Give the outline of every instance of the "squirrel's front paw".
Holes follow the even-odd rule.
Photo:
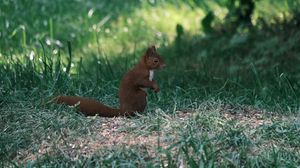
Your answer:
[[[161,90],[160,89],[159,87],[156,87],[152,89],[155,91],[153,92],[157,93]]]
[[[153,80],[152,83],[153,83],[152,87],[152,91],[153,89],[155,93],[159,92],[160,90],[155,80]]]

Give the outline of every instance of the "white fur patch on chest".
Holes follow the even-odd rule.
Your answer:
[[[149,70],[149,81],[152,81],[154,77],[154,70]],[[147,88],[139,88],[142,90],[145,92],[146,92]]]
[[[154,77],[154,70],[149,70],[149,81],[152,81]]]

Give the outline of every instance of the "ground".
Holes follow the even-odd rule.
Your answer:
[[[117,117],[119,118],[103,118],[96,116],[87,118],[91,123],[86,134],[74,136],[74,130],[66,129],[62,128],[60,136],[48,136],[37,143],[35,148],[20,150],[14,160],[15,162],[20,164],[40,159],[46,156],[50,157],[55,157],[58,153],[71,162],[77,162],[95,157],[102,157],[103,166],[106,160],[113,159],[115,154],[106,155],[107,152],[116,150],[123,151],[137,150],[139,159],[144,161],[133,163],[141,166],[143,162],[152,162],[156,164],[184,166],[190,165],[193,161],[196,165],[201,163],[205,165],[210,162],[219,165],[233,165],[238,166],[244,164],[243,156],[243,152],[247,151],[247,159],[251,158],[253,162],[246,163],[246,165],[259,164],[266,161],[272,162],[271,152],[280,146],[280,150],[293,154],[295,158],[299,158],[299,147],[295,147],[289,139],[279,138],[273,137],[273,134],[287,132],[286,128],[282,128],[288,123],[295,123],[295,116],[284,116],[266,110],[262,110],[249,106],[245,106],[222,103],[222,102],[207,101],[199,104],[197,109],[176,110],[173,114],[167,114],[160,109],[156,109],[152,114],[141,115],[137,117],[131,118]],[[278,157],[280,162],[284,162],[283,158]],[[211,150],[211,153],[207,153],[207,150]],[[278,123],[281,127],[277,127]],[[271,128],[275,126],[275,130]]]

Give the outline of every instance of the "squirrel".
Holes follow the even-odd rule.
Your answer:
[[[79,109],[78,110],[82,113],[88,116],[93,116],[97,115],[101,117],[107,117],[130,116],[134,115],[137,112],[143,112],[146,106],[147,102],[146,97],[147,97],[146,88],[150,88],[152,90],[156,93],[160,91],[156,81],[153,79],[154,75],[154,70],[165,68],[166,64],[160,55],[156,50],[155,46],[152,46],[147,49],[145,53],[137,64],[129,71],[124,75],[120,83],[119,90],[119,97],[120,109],[109,107],[95,100],[85,98],[77,96],[59,96],[54,98],[53,101],[58,104],[66,104],[72,106],[78,104]]]

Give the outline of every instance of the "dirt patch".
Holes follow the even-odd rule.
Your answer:
[[[271,124],[274,122],[273,121],[281,119],[281,116],[277,115],[276,114],[271,112],[267,112],[266,110],[262,110],[248,106],[236,106],[225,104],[221,106],[221,108],[220,112],[223,119],[228,120],[232,120],[236,121],[239,126],[246,127],[249,129],[255,129],[263,125]]]
[[[134,121],[128,119],[120,118],[97,118],[97,120],[91,131],[93,132],[92,134],[84,137],[70,137],[69,138],[67,134],[66,137],[62,137],[54,143],[49,139],[47,140],[43,140],[39,146],[38,150],[31,150],[21,151],[15,159],[19,163],[23,163],[31,160],[35,160],[40,157],[46,154],[49,155],[53,155],[57,149],[67,157],[73,160],[77,160],[80,157],[89,157],[97,151],[102,149],[114,147],[120,147],[141,146],[146,149],[148,153],[151,157],[155,157],[156,151],[159,147],[165,147],[170,143],[170,139],[164,139],[163,131],[159,133],[155,131],[150,134],[144,135],[138,135],[127,131],[123,131],[125,126],[125,128],[135,125]],[[159,139],[159,145],[158,147],[158,137]]]

